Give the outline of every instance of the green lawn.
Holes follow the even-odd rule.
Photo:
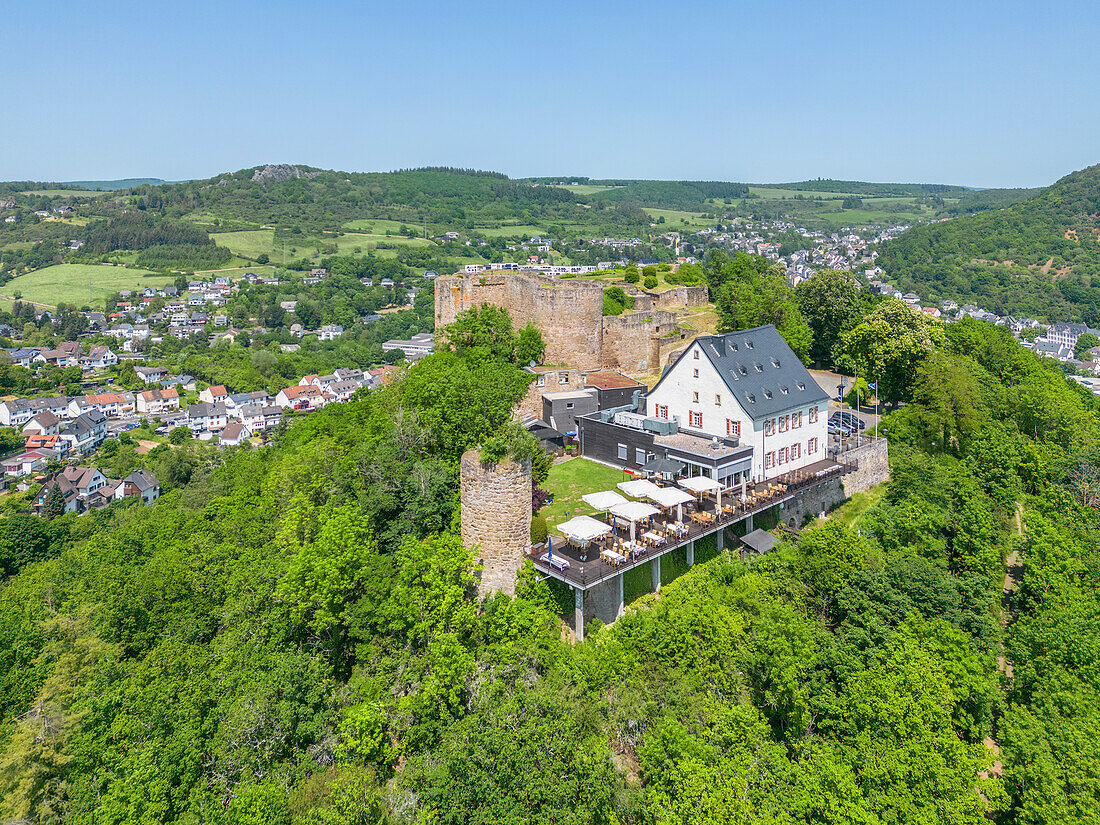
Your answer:
[[[886,484],[879,484],[866,491],[858,493],[851,498],[831,513],[830,517],[838,520],[850,528],[854,527],[856,523],[867,511],[881,500],[886,493]]]
[[[155,275],[146,270],[134,268],[81,264],[58,264],[17,277],[0,288],[0,297],[12,299],[17,292],[27,301],[55,306],[61,301],[79,306],[87,304],[101,308],[105,306],[106,298],[121,289],[137,290],[149,286],[159,286],[173,281],[171,276]],[[89,301],[89,281],[92,295]]]
[[[576,515],[590,515],[602,518],[602,513],[597,513],[580,499],[583,494],[604,490],[614,490],[616,484],[632,477],[622,471],[579,457],[555,465],[551,468],[549,476],[543,486],[554,495],[554,501],[539,511],[546,518],[550,533],[560,535],[556,528],[558,524]]]

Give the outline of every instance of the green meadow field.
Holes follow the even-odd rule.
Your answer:
[[[23,300],[53,306],[61,302],[82,306],[87,304],[97,308],[104,308],[107,297],[121,289],[137,290],[150,286],[160,286],[172,282],[172,276],[156,275],[142,269],[101,265],[75,264],[59,264],[28,273],[15,278],[0,288],[0,298],[12,300],[18,292]],[[91,299],[89,295],[89,283],[91,283]]]
[[[335,244],[339,254],[346,255],[364,254],[377,248],[378,244],[386,244],[412,246],[427,246],[433,242],[420,238],[409,238],[399,235],[389,236],[382,234],[359,232],[350,232],[339,236],[301,236],[286,240],[286,256],[288,261],[311,256],[324,246]],[[282,241],[276,241],[274,230],[260,230],[214,233],[210,236],[218,245],[226,247],[233,253],[244,258],[254,259],[262,254],[267,254],[272,262],[281,263],[284,249]],[[385,249],[375,253],[384,257]]]

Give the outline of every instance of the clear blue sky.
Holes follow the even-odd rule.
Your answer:
[[[996,186],[1041,186],[1100,159],[1100,5],[1094,2],[970,2],[841,2],[677,2],[431,3],[404,2],[105,2],[7,5],[0,96],[0,179],[197,178],[269,162],[292,162],[356,172],[441,164],[494,169],[515,176],[559,174],[774,182],[818,177]]]

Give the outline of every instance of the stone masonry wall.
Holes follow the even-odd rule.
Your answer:
[[[474,548],[482,568],[479,592],[482,596],[498,590],[513,596],[517,572],[530,543],[532,480],[530,462],[519,464],[509,459],[493,464],[482,464],[479,450],[466,451],[461,459],[460,480],[461,529],[463,544]]]
[[[615,622],[619,616],[621,588],[621,574],[585,591],[584,617],[586,624],[593,619],[599,619],[604,625],[609,625]]]
[[[858,463],[858,469],[843,476],[844,493],[846,497],[851,497],[889,479],[888,444],[886,438],[877,438],[844,454],[844,460],[850,462],[854,460]]]
[[[660,338],[678,329],[675,313],[659,310],[647,312],[635,312],[618,316],[610,316],[602,318],[603,334],[603,350],[601,367],[637,373],[655,372],[659,367]]]
[[[689,286],[679,285],[656,294],[658,308],[668,308],[680,306],[689,307],[697,307],[706,305],[709,300],[709,292],[707,286]]]
[[[524,398],[519,401],[513,413],[521,418],[532,417],[541,418],[543,407],[542,393],[583,390],[585,386],[584,379],[579,370],[569,368],[555,369],[543,373],[540,367]],[[565,373],[567,377],[566,383],[561,383],[559,379],[561,373]],[[538,376],[544,376],[544,383],[540,386],[538,382]]]
[[[807,515],[818,516],[829,511],[848,497],[845,491],[842,478],[834,477],[819,485],[800,492],[793,500],[784,503],[783,507],[776,512],[779,521],[788,528],[801,529]]]
[[[545,361],[566,363],[579,369],[592,369],[599,366],[601,348],[602,288],[600,284],[584,281],[561,281],[544,277],[537,273],[519,271],[438,277],[435,281],[435,325],[437,331],[454,321],[459,313],[481,304],[492,304],[508,311],[516,327],[521,327],[530,322],[538,327],[546,344]]]
[[[675,314],[653,306],[694,305],[706,301],[706,287],[677,287],[644,299],[645,311],[605,318],[602,313],[602,284],[586,281],[558,280],[534,272],[516,271],[438,277],[435,281],[435,325],[437,332],[454,321],[459,313],[481,304],[497,305],[508,311],[518,328],[530,322],[538,327],[546,344],[544,359],[547,363],[564,363],[581,370],[609,368],[646,373],[655,372],[659,367],[660,345],[652,340],[677,330]]]

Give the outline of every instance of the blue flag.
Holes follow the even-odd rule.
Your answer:
[[[868,383],[868,388],[872,390],[877,391],[877,382],[871,382],[873,383]]]

